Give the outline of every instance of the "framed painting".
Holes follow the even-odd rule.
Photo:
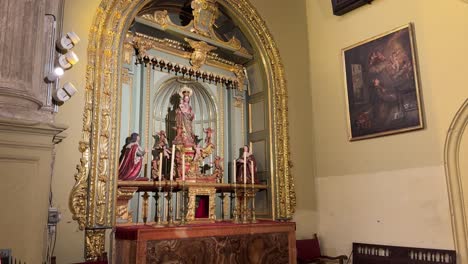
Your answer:
[[[413,35],[413,24],[409,24],[343,49],[343,54],[349,133],[349,140],[356,140],[398,133],[423,128],[422,112],[419,92],[418,77]]]
[[[349,12],[366,4],[370,4],[373,0],[331,0],[332,4],[333,11],[333,15],[340,16]]]

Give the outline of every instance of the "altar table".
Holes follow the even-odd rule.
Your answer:
[[[148,225],[141,225],[121,226],[116,228],[116,264],[161,264],[165,263],[202,264],[277,264],[296,263],[295,223],[290,222],[260,221],[253,224],[234,224],[230,222],[219,222],[211,224],[193,224],[184,226],[159,228]]]

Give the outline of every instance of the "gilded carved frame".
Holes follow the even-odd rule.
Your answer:
[[[81,230],[85,230],[85,256],[88,261],[96,259],[104,252],[105,230],[114,226],[115,219],[116,175],[119,131],[120,123],[119,115],[120,109],[120,98],[118,88],[121,81],[121,75],[125,34],[131,22],[139,10],[151,0],[102,0],[94,18],[89,35],[88,54],[82,136],[79,145],[79,150],[82,154],[75,176],[75,184],[70,192],[69,206],[73,219],[77,221]],[[284,71],[278,49],[270,32],[256,10],[248,0],[220,0],[219,4],[225,7],[240,24],[246,34],[250,36],[252,44],[257,47],[267,77],[270,105],[270,124],[272,151],[275,155],[272,164],[272,183],[271,190],[276,193],[273,203],[273,218],[278,219],[291,219],[294,213],[296,202],[293,177],[290,173],[290,160],[288,130],[287,92]]]

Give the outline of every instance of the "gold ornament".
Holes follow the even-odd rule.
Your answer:
[[[195,41],[188,38],[184,38],[194,50],[191,55],[190,60],[191,65],[192,65],[194,70],[199,70],[201,66],[205,64],[207,57],[207,53],[213,50],[217,49],[218,48],[208,45],[206,42],[202,41]]]
[[[86,257],[90,259],[96,258],[104,253],[105,230],[91,230],[103,226],[113,226],[115,218],[114,203],[118,158],[116,149],[119,145],[120,107],[119,79],[122,69],[121,44],[126,35],[127,25],[134,19],[133,14],[149,1],[145,0],[102,0],[94,18],[89,35],[88,52],[88,60],[85,91],[85,103],[83,117],[83,130],[80,145],[81,158],[78,167],[78,172],[75,176],[75,185],[71,191],[69,204],[73,219],[77,220],[80,228],[86,228]],[[231,12],[233,17],[240,23],[241,28],[248,29],[252,34],[253,42],[258,44],[259,55],[263,58],[268,80],[268,87],[272,104],[271,127],[275,130],[270,132],[274,157],[271,190],[277,190],[272,196],[273,219],[292,219],[296,204],[293,178],[290,173],[290,162],[288,130],[287,92],[283,66],[277,47],[264,22],[248,0],[225,0],[217,2]]]

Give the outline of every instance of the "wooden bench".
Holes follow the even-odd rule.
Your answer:
[[[456,252],[453,250],[430,249],[424,248],[403,247],[382,245],[358,243],[353,243],[353,264],[456,264]]]

